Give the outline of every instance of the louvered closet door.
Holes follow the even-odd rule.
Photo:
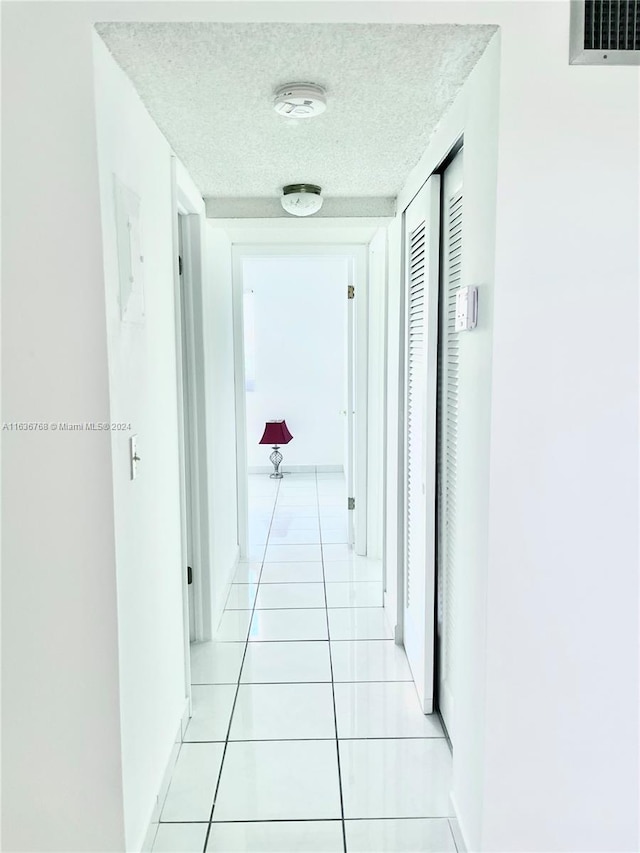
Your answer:
[[[435,508],[437,361],[440,176],[432,176],[405,212],[405,485],[404,645],[424,713],[433,711],[434,650],[435,526]]]
[[[438,595],[437,611],[439,647],[439,705],[441,714],[453,743],[455,738],[455,705],[454,688],[457,676],[456,635],[460,628],[458,613],[458,545],[459,526],[457,521],[459,376],[460,358],[460,333],[455,331],[455,307],[456,295],[461,285],[463,254],[463,156],[461,151],[446,170],[443,179],[442,309],[440,313],[440,338],[438,358],[438,407],[439,419],[438,442],[438,571],[437,583]]]

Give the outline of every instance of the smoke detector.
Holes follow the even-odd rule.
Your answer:
[[[316,117],[326,110],[326,92],[321,86],[310,83],[291,83],[280,88],[275,92],[274,108],[278,114],[286,118],[292,118],[296,119]]]
[[[321,188],[315,184],[292,184],[283,187],[283,194],[281,198],[282,206],[286,212],[296,216],[307,216],[318,212],[321,208],[323,203],[323,199],[321,195]]]

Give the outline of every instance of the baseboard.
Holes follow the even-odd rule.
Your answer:
[[[468,834],[464,831],[459,817],[459,813],[454,796],[450,793],[450,799],[454,815],[454,817],[448,819],[458,853],[469,853],[469,847],[467,843]]]
[[[162,779],[148,827],[141,849],[141,853],[151,853],[157,832],[162,810],[168,791],[171,780],[189,720],[190,701],[186,698],[180,722]]]
[[[217,629],[223,614],[230,587],[237,571],[240,560],[240,551],[239,546],[236,546],[233,559],[229,567],[227,577],[223,589],[223,594],[217,602],[215,609],[212,613],[211,630],[211,635],[204,638],[205,641],[210,640]]]
[[[285,464],[280,467],[283,474],[306,473],[344,473],[344,467],[340,465],[287,465]],[[252,466],[248,468],[248,474],[269,474],[273,472],[273,466]]]

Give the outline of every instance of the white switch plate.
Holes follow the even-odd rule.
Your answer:
[[[477,327],[478,291],[477,287],[468,286],[459,290],[456,295],[455,328],[456,331],[469,331]]]
[[[138,472],[138,465],[140,461],[137,451],[137,435],[131,436],[129,441],[130,453],[130,479],[132,480],[136,479]]]

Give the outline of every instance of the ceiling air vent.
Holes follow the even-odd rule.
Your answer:
[[[640,0],[571,0],[571,35],[570,64],[595,65],[640,65]]]

